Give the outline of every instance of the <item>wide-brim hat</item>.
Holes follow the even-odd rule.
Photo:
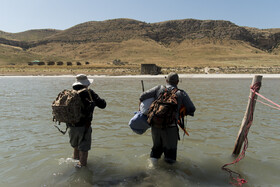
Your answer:
[[[86,75],[82,74],[78,74],[76,77],[76,81],[74,82],[72,86],[81,85],[85,86],[89,86],[93,81],[93,79],[88,79]]]

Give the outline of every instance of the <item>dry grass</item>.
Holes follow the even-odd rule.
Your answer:
[[[0,44],[0,65],[16,64],[17,65],[26,65],[29,61],[38,60],[46,62],[51,61],[73,62],[89,62],[91,69],[97,68],[99,71],[102,67],[107,72],[109,67],[115,72],[122,68],[139,68],[142,63],[151,63],[156,64],[164,68],[205,67],[226,67],[230,66],[247,67],[273,67],[280,66],[280,49],[278,44],[280,39],[278,33],[279,29],[261,29],[240,27],[228,21],[214,20],[198,20],[190,19],[169,21],[151,24],[129,19],[116,19],[98,22],[89,22],[83,23],[62,31],[52,30],[32,30],[16,34],[0,32],[0,37],[4,38],[1,42],[9,45],[20,46],[25,50],[18,48]],[[63,67],[51,68],[47,66],[41,66],[38,71],[46,71],[57,72],[64,71],[68,72],[82,70],[87,70],[82,67],[75,68]],[[116,59],[119,59],[126,64],[120,67],[114,66],[112,62]],[[36,68],[26,66],[25,70],[35,71]]]
[[[0,66],[0,75],[76,75],[82,73],[90,75],[127,75],[125,74],[135,75],[140,74],[140,67],[122,67],[112,66],[102,67],[93,65],[87,66],[73,66],[69,67],[65,65],[61,66],[46,66],[48,65],[41,66],[35,65],[31,66],[25,65],[3,65],[5,66]]]
[[[13,40],[28,41],[32,41],[41,40],[53,35],[57,34],[58,33],[62,31],[51,29],[38,29],[36,30],[30,30],[22,32],[16,33],[11,33],[1,32],[0,30],[0,38],[4,38]]]
[[[188,67],[192,68],[197,67],[230,67],[234,66],[243,67],[275,67],[280,66],[280,61],[279,48],[272,53],[268,53],[255,48],[244,42],[229,40],[208,40],[204,39],[190,40],[186,40],[181,43],[172,43],[166,46],[149,39],[131,39],[120,43],[116,42],[95,43],[91,42],[83,43],[50,43],[33,48],[26,51],[19,48],[0,45],[0,73],[3,75],[15,74],[22,75],[50,75],[73,74],[82,73],[102,75],[103,74],[111,75],[136,74],[140,74],[140,65],[144,63],[151,63],[156,64],[164,68],[181,68]],[[52,61],[63,61],[65,65],[69,61],[74,64],[79,61],[83,64],[82,66],[56,66],[50,66],[46,65],[40,66],[28,66],[27,62],[31,61],[37,59],[45,62]],[[123,62],[128,62],[122,66],[117,66],[112,63],[114,59],[119,59]],[[7,65],[10,63],[15,63],[15,66]],[[88,61],[91,65],[83,65]]]
[[[111,64],[114,59],[119,59],[124,62],[128,62],[128,65],[132,66],[139,65],[143,63],[153,63],[165,67],[177,66],[182,67],[188,66],[192,67],[211,66],[211,67],[218,66],[265,66],[280,65],[280,56],[265,52],[255,48],[243,42],[231,41],[220,41],[198,40],[186,40],[180,44],[174,43],[168,46],[162,45],[152,40],[134,39],[117,43],[95,43],[69,44],[51,43],[33,48],[28,52],[30,52],[44,56],[59,56],[61,60],[64,57],[63,61],[87,61],[92,64],[106,66],[107,64]]]
[[[31,61],[38,59],[42,61],[58,61],[62,59],[65,59],[65,57],[59,57],[59,56],[36,53],[35,53],[31,51],[26,51],[18,47],[8,46],[9,45],[0,44],[0,65],[17,64],[26,64]]]

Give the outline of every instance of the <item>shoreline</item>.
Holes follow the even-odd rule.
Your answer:
[[[164,76],[170,72],[176,72],[184,77],[191,78],[246,78],[261,74],[265,77],[276,78],[280,77],[280,66],[274,67],[213,67],[161,67],[159,71],[154,71],[154,68],[150,69],[151,71],[142,71],[142,67],[132,66],[116,66],[112,67],[83,66],[80,67],[76,66],[71,67],[61,66],[39,66],[15,65],[13,66],[0,66],[0,76],[65,76],[74,76],[78,74],[85,74],[93,76],[114,77],[135,77],[139,76],[144,77],[150,76],[154,77],[159,76]]]
[[[264,79],[265,78],[280,78],[280,74],[184,74],[178,73],[179,77],[182,78],[214,78],[212,79],[221,78],[228,79],[226,78],[237,79],[248,78],[252,78],[256,75],[262,75]],[[95,75],[87,74],[88,77],[95,78],[163,78],[168,75],[167,74],[153,75]],[[16,77],[62,77],[74,77],[77,75],[0,75],[0,78],[4,78],[11,77],[9,78]]]

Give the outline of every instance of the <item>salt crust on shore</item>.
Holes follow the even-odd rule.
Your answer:
[[[265,78],[280,78],[280,74],[179,74],[179,77],[182,78],[224,78],[222,79],[229,78],[252,78],[256,75],[262,75],[264,79]],[[88,77],[95,78],[101,77],[104,78],[163,78],[167,75],[125,75],[117,76],[99,75],[88,75]],[[61,75],[49,76],[39,75],[36,76],[30,75],[26,76],[0,76],[1,77],[76,77],[72,75]]]
[[[252,78],[256,75],[262,75],[264,79],[265,78],[280,78],[280,74],[179,74],[179,77],[182,78],[223,78],[223,79],[230,78]],[[163,78],[167,75],[128,75],[116,76],[98,75],[88,75],[88,77],[93,78],[99,78],[97,77],[104,78]],[[37,76],[33,76],[29,75],[31,76],[0,76],[0,78],[3,77],[76,77],[72,75],[47,76],[41,75]]]

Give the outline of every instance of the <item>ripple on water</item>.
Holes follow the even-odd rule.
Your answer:
[[[137,135],[128,127],[128,122],[138,109],[138,101],[141,90],[141,78],[110,78],[94,77],[95,83],[92,87],[101,97],[106,99],[108,106],[103,110],[96,108],[93,121],[92,148],[89,153],[88,169],[78,170],[73,167],[74,162],[66,160],[72,156],[72,149],[69,143],[68,135],[62,135],[53,126],[50,104],[62,89],[70,88],[75,78],[71,77],[24,77],[12,78],[6,77],[0,79],[1,85],[6,87],[0,91],[1,103],[0,111],[1,115],[0,129],[1,157],[0,161],[1,167],[0,177],[3,186],[108,186],[112,185],[119,186],[217,186],[229,186],[229,176],[220,169],[223,164],[232,161],[231,153],[247,104],[251,79],[184,79],[180,82],[179,87],[186,90],[193,101],[197,109],[194,117],[187,117],[187,128],[190,135],[183,138],[180,130],[181,140],[178,145],[178,163],[169,167],[161,158],[155,167],[148,167],[152,142],[150,128],[144,135]],[[245,158],[234,169],[242,174],[250,186],[276,185],[280,183],[278,174],[279,168],[279,125],[280,118],[279,111],[269,109],[257,103],[256,107],[253,125],[250,130],[249,137],[249,145]],[[277,101],[280,96],[280,80],[264,80],[262,93],[271,99]],[[145,78],[145,88],[148,89],[153,86],[166,83],[163,78]],[[64,124],[60,127],[64,129]],[[33,180],[29,180],[31,175]]]

